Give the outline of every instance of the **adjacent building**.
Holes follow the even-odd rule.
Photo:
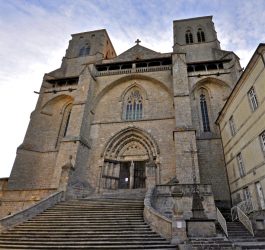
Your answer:
[[[243,206],[247,213],[251,213],[251,216],[256,218],[258,228],[264,228],[265,210],[265,44],[260,44],[257,48],[255,52],[243,73],[234,88],[221,111],[217,121],[220,127],[221,134],[228,177],[232,200],[233,205]]]

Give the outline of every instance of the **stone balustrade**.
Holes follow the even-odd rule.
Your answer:
[[[99,76],[116,75],[124,74],[141,73],[152,72],[156,71],[160,71],[171,70],[171,65],[162,65],[160,66],[140,67],[138,68],[122,69],[113,70],[97,71],[95,68],[94,71],[94,75],[98,77]]]
[[[187,239],[186,224],[194,225],[192,220],[194,216],[193,211],[193,206],[194,192],[198,191],[203,207],[205,218],[200,221],[206,225],[205,227],[207,232],[212,230],[214,236],[214,229],[210,228],[216,219],[216,209],[212,192],[211,185],[205,184],[196,184],[196,190],[194,184],[176,184],[172,185],[159,185],[149,188],[146,194],[144,205],[145,205],[144,212],[144,217],[146,221],[151,227],[155,231],[167,239],[171,239],[172,243],[181,243]],[[188,230],[192,231],[190,225]]]

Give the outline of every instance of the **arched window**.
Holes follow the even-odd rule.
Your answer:
[[[84,56],[89,55],[90,51],[90,47],[88,46],[84,46],[80,49],[79,54],[79,56]]]
[[[200,27],[197,32],[197,37],[198,43],[205,42],[205,36],[204,32]]]
[[[200,104],[202,117],[203,129],[204,132],[210,132],[209,116],[208,113],[206,98],[204,94],[201,94],[200,97]]]
[[[71,107],[69,104],[69,108],[67,107],[65,111],[65,115],[66,119],[65,124],[63,135],[63,137],[65,137],[68,129],[69,123],[71,112]]]
[[[186,40],[186,44],[190,44],[193,43],[193,36],[191,32],[191,30],[187,30],[185,36]]]
[[[142,118],[143,116],[143,99],[138,89],[133,89],[127,98],[125,104],[125,120],[137,120]]]
[[[56,146],[56,149],[59,144],[62,138],[66,136],[69,124],[71,113],[72,108],[72,104],[68,104],[65,108],[63,112],[63,117],[62,117],[60,129],[58,135],[56,142],[55,148]]]

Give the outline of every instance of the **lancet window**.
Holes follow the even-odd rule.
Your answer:
[[[210,132],[210,129],[209,118],[207,105],[206,96],[203,94],[201,94],[200,97],[200,103],[202,119],[203,127],[203,131],[206,132]]]
[[[62,138],[66,136],[69,125],[70,115],[71,117],[72,104],[70,104],[66,106],[64,110],[62,119],[60,128],[59,133],[57,138],[55,147],[57,147]]]
[[[143,115],[143,99],[139,91],[140,90],[135,89],[133,90],[132,90],[126,100],[125,107],[125,120],[135,120],[142,119]]]
[[[191,32],[191,30],[187,30],[185,35],[186,43],[187,44],[192,44],[193,42],[193,36]]]
[[[197,32],[197,37],[198,43],[205,42],[205,36],[204,32],[200,27]]]

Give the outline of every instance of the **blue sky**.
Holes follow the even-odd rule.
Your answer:
[[[226,50],[233,50],[241,59],[242,67],[246,65],[258,44],[265,41],[265,0],[259,0],[181,0],[166,0],[162,1],[152,0],[73,0],[0,0],[0,43],[1,47],[0,54],[0,96],[1,120],[0,127],[2,134],[2,141],[0,145],[0,177],[9,176],[15,158],[16,148],[22,143],[31,113],[35,107],[37,96],[33,91],[39,91],[43,75],[59,67],[72,34],[85,31],[105,28],[108,32],[117,53],[119,54],[134,45],[134,41],[138,38],[142,41],[141,45],[160,52],[172,52],[173,38],[173,20],[209,15],[213,15],[213,19],[222,48]]]

